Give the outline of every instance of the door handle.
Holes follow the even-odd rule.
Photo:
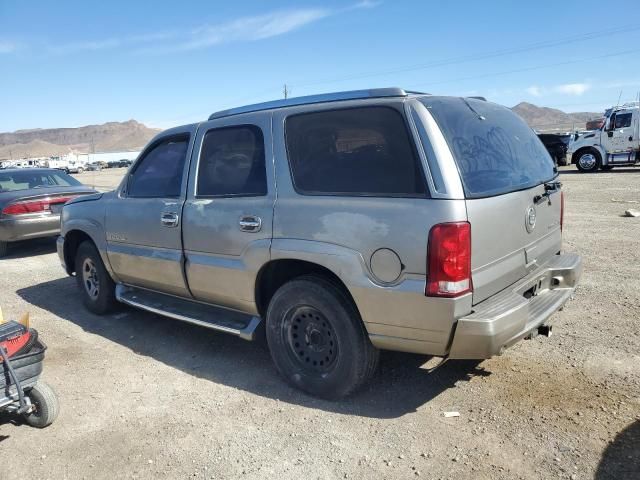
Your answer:
[[[241,231],[250,232],[257,232],[261,230],[262,221],[260,217],[254,216],[242,216],[239,221],[239,226]]]
[[[170,212],[166,212],[161,214],[161,222],[162,226],[169,227],[177,227],[179,222],[179,217],[177,213]]]

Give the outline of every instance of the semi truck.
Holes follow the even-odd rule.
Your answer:
[[[610,170],[617,166],[632,166],[640,164],[640,105],[637,101],[608,109],[605,113],[605,121],[600,128],[579,136],[575,136],[568,146],[566,164],[575,164],[580,172],[593,172],[599,170]]]

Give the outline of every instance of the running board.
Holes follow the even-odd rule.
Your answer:
[[[117,284],[115,293],[117,300],[125,304],[163,316],[238,336],[243,339],[250,341],[254,339],[255,333],[261,321],[260,317],[250,315],[172,296],[133,287]]]

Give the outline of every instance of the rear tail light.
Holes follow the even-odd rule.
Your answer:
[[[447,297],[456,297],[466,293],[472,291],[471,268],[471,228],[469,222],[458,222],[456,223],[444,223],[433,226],[429,234],[427,266],[427,281],[425,291],[426,296]]]
[[[1,213],[4,215],[19,215],[51,212],[51,205],[61,205],[76,197],[75,195],[73,196],[69,196],[48,198],[41,198],[33,200],[17,201],[6,206]]]
[[[563,227],[564,216],[565,202],[564,191],[561,191],[561,199],[560,218],[560,227],[562,233]]]

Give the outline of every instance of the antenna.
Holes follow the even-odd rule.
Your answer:
[[[287,84],[284,84],[283,87],[283,93],[284,99],[288,99],[290,93],[290,89],[288,88]]]
[[[618,101],[616,105],[616,109],[620,104],[620,102],[623,90],[621,90],[619,96]]]

